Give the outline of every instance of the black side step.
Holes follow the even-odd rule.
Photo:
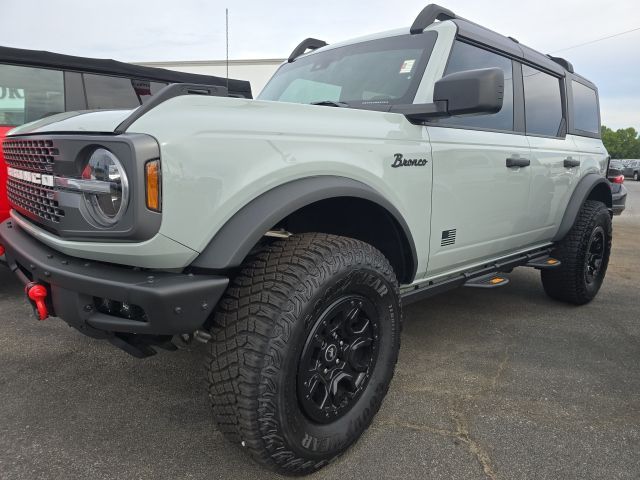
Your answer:
[[[525,266],[534,259],[550,258],[551,248],[541,248],[525,253],[516,255],[497,262],[487,264],[479,269],[459,274],[441,281],[436,281],[426,282],[422,285],[416,285],[413,289],[406,291],[402,294],[402,299],[404,306],[412,303],[458,287],[465,286],[484,288],[490,288],[508,284],[508,279],[499,274],[501,272],[509,272],[514,268],[521,266]],[[483,280],[486,282],[498,278],[505,279],[505,282],[498,282],[494,285],[485,286],[481,286]]]
[[[535,258],[530,260],[525,266],[530,267],[541,270],[546,270],[553,269],[557,268],[561,266],[561,262],[553,257],[546,256]]]
[[[480,277],[476,277],[471,279],[464,283],[464,287],[481,288],[489,289],[496,288],[509,284],[509,279],[504,276],[499,275],[495,274],[490,274]]]

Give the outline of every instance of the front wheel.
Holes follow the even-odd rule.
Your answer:
[[[390,384],[399,351],[401,316],[398,285],[390,264],[380,252],[368,244],[348,238],[322,234],[301,234],[268,245],[248,260],[220,303],[211,329],[212,339],[207,363],[210,395],[215,417],[222,432],[233,442],[244,446],[257,461],[283,474],[308,474],[324,466],[354,443],[369,425],[378,410]]]
[[[578,305],[588,303],[596,296],[604,280],[610,256],[612,237],[612,222],[607,207],[601,202],[588,200],[582,207],[575,224],[563,240],[559,242],[552,255],[561,261],[560,268],[549,270],[542,270],[542,281],[545,292],[551,297],[558,300]]]

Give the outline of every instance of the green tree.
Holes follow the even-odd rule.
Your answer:
[[[631,127],[623,129],[619,129],[615,131],[603,125],[602,128],[602,139],[605,147],[613,159],[629,159],[631,158],[640,159],[640,139],[637,131]]]

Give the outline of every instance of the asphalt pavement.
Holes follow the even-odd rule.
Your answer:
[[[640,478],[640,206],[640,182],[626,182],[629,195],[627,211],[614,219],[614,246],[608,274],[598,298],[585,307],[573,307],[547,299],[535,270],[518,269],[510,276],[511,284],[496,290],[459,289],[406,308],[400,359],[390,391],[370,430],[341,459],[309,478],[316,479],[633,479]],[[84,337],[58,320],[35,321],[17,283],[5,268],[0,268],[0,479],[254,479],[277,478],[253,464],[240,447],[227,442],[217,430],[208,406],[200,350],[163,353],[140,362],[106,343]]]

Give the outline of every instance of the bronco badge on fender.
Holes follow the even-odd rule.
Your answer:
[[[405,159],[401,153],[397,153],[393,155],[395,159],[391,166],[393,168],[408,166],[417,166],[419,167],[427,165],[428,159]]]

